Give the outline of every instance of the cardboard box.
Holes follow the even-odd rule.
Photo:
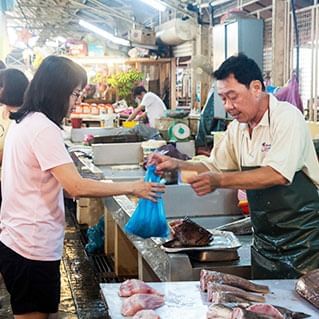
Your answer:
[[[134,43],[142,44],[147,45],[155,45],[156,41],[156,35],[154,31],[149,30],[145,30],[131,29],[129,33],[129,39]]]
[[[77,220],[79,224],[87,224],[88,226],[92,226],[98,223],[100,217],[103,215],[104,211],[104,205],[102,199],[98,198],[82,198],[79,200],[77,200],[77,207],[76,214]],[[85,207],[84,204],[88,204]],[[83,206],[80,205],[82,204]]]

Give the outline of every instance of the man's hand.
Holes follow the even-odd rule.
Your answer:
[[[172,171],[178,169],[178,160],[170,157],[168,156],[162,155],[158,153],[153,153],[149,156],[148,161],[148,165],[156,165],[156,172],[158,175],[162,175],[165,171]]]
[[[209,193],[214,191],[215,189],[220,187],[221,175],[220,173],[206,172],[208,173],[203,173],[199,175],[188,178],[188,182],[194,190],[198,196],[203,196]]]

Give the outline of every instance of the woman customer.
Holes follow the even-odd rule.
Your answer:
[[[34,319],[57,318],[57,314],[60,297],[60,275],[59,268],[63,247],[65,217],[62,188],[73,197],[103,197],[124,194],[133,194],[139,197],[155,200],[157,192],[163,192],[163,186],[153,183],[137,182],[105,183],[82,178],[73,163],[65,147],[61,133],[60,124],[63,119],[70,111],[80,96],[80,92],[86,84],[86,74],[83,68],[65,57],[48,56],[43,61],[26,91],[24,102],[20,110],[11,116],[15,121],[11,125],[6,139],[3,162],[3,199],[0,217],[0,271],[3,275],[6,286],[11,296],[11,305],[16,319],[30,318]]]

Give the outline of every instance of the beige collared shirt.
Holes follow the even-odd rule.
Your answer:
[[[319,187],[319,164],[309,130],[302,114],[297,108],[286,102],[278,101],[274,96],[270,95],[269,109],[264,115],[259,124],[254,129],[250,138],[247,124],[240,123],[235,119],[229,126],[223,137],[213,149],[209,158],[202,162],[211,170],[240,170],[240,166],[270,166],[281,174],[290,182],[292,182],[294,175],[297,171],[301,170]]]

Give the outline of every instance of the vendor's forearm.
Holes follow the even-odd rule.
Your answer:
[[[219,188],[252,189],[260,189],[270,187],[277,185],[284,185],[288,183],[288,180],[275,170],[268,166],[267,167],[263,167],[252,170],[240,172],[228,172],[220,173],[220,183]]]
[[[203,163],[199,162],[186,161],[180,160],[175,160],[177,161],[177,165],[178,169],[183,170],[190,170],[195,171],[199,173],[203,173],[208,171],[208,169]]]

